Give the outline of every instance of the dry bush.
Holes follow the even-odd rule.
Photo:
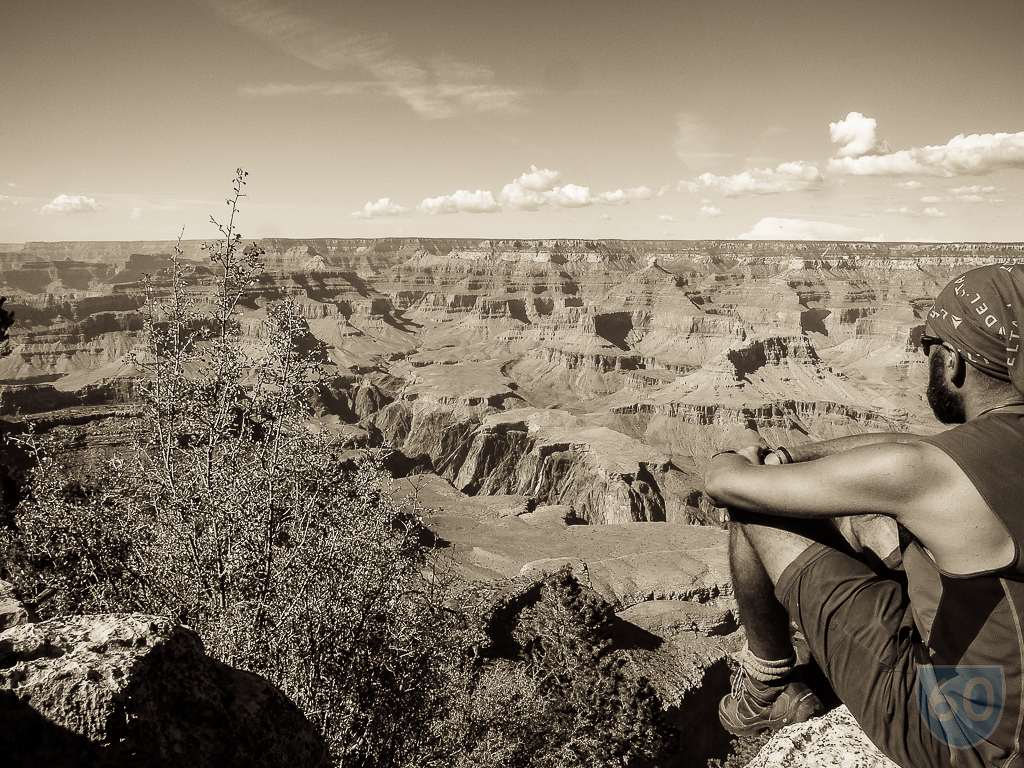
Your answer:
[[[60,589],[51,611],[139,611],[170,616],[197,629],[211,655],[227,663],[260,673],[282,688],[327,735],[338,765],[415,765],[428,761],[440,742],[430,726],[451,687],[446,670],[459,668],[458,617],[442,609],[437,579],[426,578],[430,557],[415,510],[392,499],[389,476],[372,453],[353,460],[327,431],[311,425],[310,397],[325,375],[302,315],[286,300],[268,306],[258,329],[258,349],[241,333],[240,311],[261,271],[259,248],[243,248],[233,223],[245,181],[239,170],[222,239],[207,250],[218,274],[212,293],[190,282],[188,265],[176,253],[167,291],[149,280],[144,314],[147,343],[134,362],[149,374],[141,388],[145,398],[146,441],[108,463],[89,480],[74,478],[60,460],[60,435],[27,438],[37,462],[27,497],[15,514],[16,530],[6,535],[5,569],[28,594],[47,586]]]
[[[601,768],[647,764],[653,759],[670,755],[678,748],[678,732],[664,721],[660,699],[648,681],[634,669],[622,652],[614,649],[608,636],[614,613],[610,605],[594,592],[583,589],[567,567],[543,578],[538,602],[519,613],[510,636],[519,650],[515,658],[496,658],[485,661],[467,690],[458,724],[463,737],[457,768],[484,766],[491,768]]]

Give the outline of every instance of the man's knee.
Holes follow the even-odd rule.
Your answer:
[[[899,532],[896,522],[890,518],[880,515],[858,515],[841,518],[836,521],[837,528],[857,555],[875,568],[884,567],[891,569],[898,566],[901,561]]]
[[[810,539],[780,529],[741,523],[732,523],[740,527],[740,533],[735,534],[734,542],[744,541],[755,552],[773,584],[777,583],[783,572],[804,550],[814,542]]]
[[[743,556],[743,548],[748,547],[759,559],[773,584],[777,584],[783,572],[810,546],[816,543],[822,543],[835,548],[849,551],[849,546],[830,521],[799,519],[753,514],[731,516],[730,527],[730,546],[734,548],[734,555]]]

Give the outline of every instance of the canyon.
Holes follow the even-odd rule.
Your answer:
[[[296,240],[259,240],[265,270],[248,292],[241,325],[256,348],[267,304],[287,297],[298,305],[308,327],[309,343],[326,361],[318,411],[339,435],[361,446],[388,445],[395,451],[394,471],[432,472],[470,496],[520,493],[536,505],[569,504],[581,523],[709,522],[700,501],[700,470],[726,427],[754,419],[770,443],[799,441],[868,429],[937,430],[922,396],[926,361],[917,351],[923,314],[946,281],[972,266],[1022,257],[1022,244],[920,244],[682,241]],[[0,414],[21,416],[70,408],[103,409],[132,403],[139,371],[129,356],[142,332],[143,277],[151,274],[155,291],[165,288],[175,242],[62,242],[8,246],[0,256],[0,290],[19,320],[11,331],[11,353],[0,361]],[[202,301],[215,278],[199,241],[179,244],[193,289]]]
[[[304,345],[322,356],[324,376],[316,397],[316,416],[350,448],[383,448],[398,492],[415,504],[467,579],[501,581],[536,578],[566,565],[609,603],[628,626],[660,639],[637,656],[693,740],[693,759],[715,755],[722,745],[699,724],[714,722],[717,698],[728,689],[728,656],[743,642],[730,596],[723,514],[703,498],[701,477],[709,457],[752,421],[772,446],[877,430],[934,433],[940,430],[923,397],[928,368],[919,343],[926,313],[938,291],[952,278],[973,266],[1024,259],[1024,244],[703,241],[453,240],[260,239],[264,274],[247,290],[240,322],[247,345],[258,351],[268,304],[288,298],[300,309],[307,333]],[[12,428],[64,424],[79,431],[74,450],[88,461],[111,455],[134,437],[137,381],[144,374],[131,354],[141,341],[146,274],[157,292],[167,289],[175,242],[30,243],[4,246],[0,258],[0,292],[16,315],[8,355],[0,360],[0,415]],[[217,278],[199,241],[178,243],[191,292],[203,306]]]

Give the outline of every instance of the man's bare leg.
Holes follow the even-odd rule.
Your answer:
[[[730,561],[735,595],[741,620],[746,632],[748,649],[742,661],[742,686],[723,699],[719,711],[722,724],[734,734],[745,735],[778,728],[820,714],[824,709],[820,701],[794,673],[796,660],[791,638],[788,613],[775,596],[775,585],[785,569],[811,544],[822,539],[833,545],[843,541],[833,527],[814,522],[733,513],[730,525]]]
[[[788,612],[775,597],[774,586],[775,579],[771,578],[741,523],[733,522],[730,526],[730,564],[734,593],[741,622],[745,628],[748,646],[751,652],[761,659],[770,660],[788,659],[794,653],[790,636]]]

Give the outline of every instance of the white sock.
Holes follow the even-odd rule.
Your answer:
[[[776,682],[784,678],[794,670],[796,665],[796,657],[795,652],[785,659],[775,660],[766,660],[758,657],[750,651],[749,647],[745,646],[742,653],[742,664],[748,675],[759,682],[769,684]]]

